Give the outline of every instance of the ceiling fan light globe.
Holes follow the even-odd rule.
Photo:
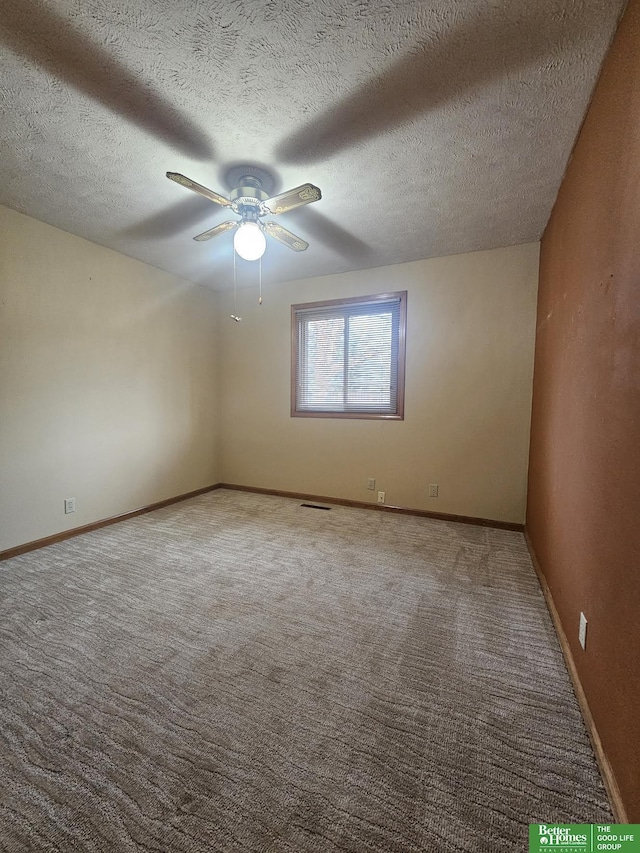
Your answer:
[[[259,225],[254,222],[245,222],[238,227],[234,236],[234,249],[237,254],[245,260],[250,261],[258,260],[264,254],[266,247],[266,238]]]

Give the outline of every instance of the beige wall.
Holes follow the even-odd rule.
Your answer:
[[[212,484],[218,479],[215,451],[216,406],[215,295],[175,277],[0,206],[0,550]],[[64,515],[63,502],[66,497],[76,497],[76,514]]]
[[[367,477],[376,477],[376,489],[385,490],[388,504],[516,522],[524,522],[536,306],[539,243],[268,286],[264,287],[264,305],[258,307],[256,290],[239,290],[238,307],[244,321],[235,324],[228,316],[233,309],[232,294],[222,293],[219,318],[220,356],[220,427],[221,474],[223,482],[374,502],[376,494],[366,489]],[[408,290],[407,366],[404,422],[290,418],[290,304],[403,289]],[[438,483],[440,497],[428,498],[427,484]]]
[[[238,292],[243,323],[231,322],[232,293],[216,294],[0,206],[0,550],[11,547],[224,480],[231,483],[373,501],[365,479],[375,477],[390,504],[518,522],[524,517],[538,249],[535,244],[268,286],[262,308],[253,289]],[[290,419],[290,303],[393,290],[409,290],[405,422]],[[75,496],[78,511],[65,516],[63,500]],[[428,483],[440,485],[440,498],[427,498]]]

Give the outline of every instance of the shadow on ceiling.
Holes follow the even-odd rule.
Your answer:
[[[148,86],[140,82],[136,75],[122,67],[101,47],[73,28],[68,21],[37,0],[22,0],[15,2],[0,0],[1,23],[0,39],[12,49],[119,115],[188,156],[199,160],[214,159],[213,146],[205,134],[187,117]]]
[[[313,208],[304,207],[295,212],[299,226],[309,238],[309,242],[317,241],[346,258],[362,261],[373,254],[372,247]]]
[[[569,25],[548,0],[541,3],[512,3],[480,4],[482,11],[464,21],[452,23],[449,29],[419,43],[408,53],[341,102],[305,124],[300,130],[281,142],[276,152],[277,159],[287,163],[307,163],[328,158],[342,150],[452,101],[464,98],[489,83],[552,55],[554,47],[562,44],[563,54],[567,49],[567,40],[580,44],[586,42],[590,34],[583,16],[576,14]]]
[[[118,232],[119,235],[144,240],[165,239],[184,232],[186,236],[194,236],[203,230],[202,224],[207,220],[211,220],[209,227],[213,227],[216,213],[220,211],[219,207],[206,199],[194,196],[175,204],[168,208]],[[189,229],[193,229],[193,234],[188,234]]]

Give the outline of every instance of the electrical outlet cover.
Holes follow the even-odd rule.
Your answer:
[[[579,641],[581,646],[583,650],[586,650],[586,642],[587,624],[587,620],[583,612],[580,613],[579,636]]]

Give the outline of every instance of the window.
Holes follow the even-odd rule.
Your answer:
[[[404,419],[404,383],[406,306],[407,292],[402,292],[297,305],[292,305],[292,392],[291,415],[301,417],[338,417]]]

